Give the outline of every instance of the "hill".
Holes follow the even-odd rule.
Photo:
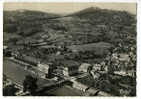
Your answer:
[[[65,46],[78,45],[88,44],[93,43],[104,42],[109,43],[115,46],[118,46],[120,42],[121,43],[126,46],[127,45],[128,46],[134,44],[135,46],[136,38],[136,20],[135,15],[133,15],[127,12],[123,11],[116,11],[104,9],[102,9],[90,7],[90,8],[85,9],[65,16],[61,16],[56,14],[40,12],[38,11],[21,10],[11,11],[4,11],[4,33],[8,33],[8,39],[4,39],[4,41],[9,42],[20,42],[20,44],[25,43],[25,41],[28,45],[29,41],[31,43],[36,41],[38,42],[43,41],[41,42],[45,44],[56,45],[60,45],[60,44]],[[16,36],[11,36],[12,38],[11,40],[10,35],[14,35]],[[6,38],[5,34],[4,37]],[[13,39],[15,38],[16,40]]]
[[[4,32],[12,33],[16,33],[24,36],[28,36],[36,33],[37,32],[43,31],[42,30],[42,25],[44,22],[45,20],[45,23],[48,18],[59,17],[59,15],[50,13],[46,13],[38,11],[22,10],[17,10],[15,11],[4,11]]]

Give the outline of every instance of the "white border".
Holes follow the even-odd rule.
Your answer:
[[[119,98],[124,99],[141,99],[141,76],[140,78],[141,72],[140,72],[141,70],[141,66],[140,68],[141,62],[141,36],[140,31],[141,33],[141,17],[138,16],[141,16],[141,4],[140,0],[5,0],[4,2],[59,2],[57,3],[66,2],[118,2],[116,3],[120,2],[131,3],[136,2],[137,4],[137,8],[138,6],[137,11],[137,57],[138,55],[137,60],[137,97],[74,97],[72,98],[78,99],[83,98],[83,99],[87,98],[88,99],[92,98],[99,99],[121,99]],[[0,62],[2,68],[3,66],[2,54],[3,50],[2,52],[3,46],[3,1],[1,0],[0,1],[0,54],[1,52],[0,58]],[[3,68],[1,69],[0,70],[0,74],[1,72],[0,76],[1,80],[0,78],[0,90],[1,88],[0,94],[0,98],[6,98],[2,96],[2,75],[3,71],[2,73]],[[71,99],[72,97],[68,96],[70,97],[33,97],[37,99],[38,98],[50,98],[55,99],[53,98],[60,99]],[[22,97],[13,97],[15,99],[20,98],[24,98]],[[26,97],[28,96],[24,97],[25,98],[32,98],[31,97]],[[13,98],[11,97],[6,97],[10,99]]]
[[[141,0],[139,3],[138,1],[137,8],[137,87],[136,85],[137,91],[137,95],[138,99],[141,99],[141,66],[140,68],[141,62],[141,16],[140,18],[141,14]]]
[[[136,2],[141,0],[5,0],[5,2],[20,2],[18,1],[23,2]]]
[[[141,0],[139,0],[5,0],[5,2],[137,2]]]
[[[2,57],[3,53],[2,55],[3,51],[3,1],[0,1],[0,64],[2,65],[0,65],[2,68],[0,70],[0,74],[1,72],[0,77],[0,94],[2,97],[2,80],[3,66],[3,55]]]

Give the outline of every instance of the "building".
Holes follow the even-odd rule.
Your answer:
[[[40,46],[40,50],[41,50],[45,52],[47,54],[57,53],[59,50],[56,46],[52,46],[44,45],[45,46]]]
[[[73,81],[73,88],[75,88],[81,90],[85,92],[85,90],[89,87],[86,85],[82,84],[82,83],[77,81]]]
[[[102,64],[94,64],[93,67],[93,71],[101,71],[102,66],[100,65]]]
[[[108,96],[106,97],[110,96],[114,96],[113,95],[103,91],[100,91],[98,94],[98,96]]]
[[[81,78],[79,78],[73,81],[73,88],[75,88],[83,91],[86,92],[86,91],[89,87],[93,86],[94,82],[94,80],[92,76],[89,75]]]
[[[82,63],[79,68],[79,72],[88,72],[89,68],[91,65],[91,64],[86,63]]]
[[[3,48],[4,50],[8,48],[8,46],[4,45],[3,44]]]
[[[123,70],[119,71],[114,71],[114,73],[120,75],[125,76],[136,77],[136,71],[134,70]]]
[[[99,72],[95,71],[92,70],[90,73],[93,77],[93,79],[99,79],[101,75],[100,74]]]
[[[19,55],[15,55],[14,58],[20,61],[22,61],[29,64],[33,66],[37,66],[38,62],[39,64],[39,59],[36,58],[31,56],[24,55],[18,54]]]
[[[37,73],[39,76],[44,78],[49,77],[47,78],[52,78],[52,75],[54,67],[53,67],[51,63],[40,62],[42,61],[36,58],[31,56],[22,55],[18,55],[14,57],[16,58],[15,59],[19,61],[19,63],[24,65],[25,66],[25,70],[27,70],[29,67],[30,69],[33,68],[33,72]],[[26,62],[27,65],[25,65]]]
[[[98,90],[93,88],[89,88],[85,91],[88,93],[88,96],[95,96],[93,95],[98,96],[99,94],[98,93],[101,91]],[[97,95],[95,94],[97,93]]]
[[[48,64],[38,63],[37,67],[38,69],[39,70],[47,74],[48,74],[49,65]]]
[[[41,73],[43,78],[51,77],[50,76],[49,72],[50,74],[50,68],[51,70],[50,64],[38,63],[37,65],[37,69],[41,72],[43,73]]]
[[[12,51],[9,49],[5,47],[3,50],[3,55],[7,57],[11,57],[12,55]]]
[[[78,74],[79,63],[75,61],[71,60],[67,60],[63,61],[60,61],[60,65],[62,68],[61,67],[63,75],[66,76],[71,76],[77,74]]]
[[[131,61],[130,60],[129,54],[120,53],[119,55],[119,59],[120,61],[124,61],[125,62],[126,61],[127,62]]]
[[[127,73],[127,75],[132,77],[136,77],[136,71],[134,70],[129,70]]]

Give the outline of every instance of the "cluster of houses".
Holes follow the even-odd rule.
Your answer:
[[[60,60],[58,66],[53,66],[56,67],[58,69],[60,69],[61,67],[62,73],[62,74],[66,76],[70,76],[76,74],[78,74],[80,72],[89,72],[90,67],[92,67],[92,70],[93,72],[98,71],[104,71],[108,72],[108,68],[110,64],[106,64],[106,62],[104,61],[98,64],[97,63],[93,64],[85,63],[81,63],[81,64],[75,61],[71,60],[62,60],[61,62]],[[34,66],[38,67],[38,70],[44,72],[46,74],[48,74],[48,70],[53,67],[52,66],[52,64],[50,67],[50,63],[46,62],[45,63],[39,59],[36,58],[31,56],[25,55],[22,54],[22,55],[17,52],[16,53],[12,53],[12,54],[14,57],[14,58],[19,60],[22,61],[26,62]],[[125,62],[127,61],[127,63],[130,59],[129,55],[125,54],[123,54],[121,53],[120,55],[116,53],[114,53],[110,56],[111,58],[112,64],[110,65],[114,65],[115,68],[117,66],[121,67],[120,64],[120,63]],[[120,74],[120,73],[122,74],[126,74],[128,73],[122,73],[127,71],[128,70],[120,69],[121,70],[116,69],[115,72],[115,73]],[[134,78],[135,74],[135,71],[130,71],[129,70],[128,75],[133,76]],[[47,49],[50,50],[50,49],[51,48]],[[51,49],[52,51],[52,48]],[[9,50],[8,51],[9,53]],[[111,70],[111,67],[110,68]]]
[[[114,68],[113,71],[116,75],[117,74],[124,76],[130,76],[134,78],[136,77],[136,55],[131,54],[133,55],[131,55],[127,53],[116,53],[116,52],[112,54],[111,57],[111,63],[112,61],[111,66],[115,67]]]
[[[96,64],[94,65],[96,66],[92,66],[92,65],[87,63],[83,63],[81,64],[77,62],[72,60],[60,61],[58,65],[55,65],[51,63],[41,62],[40,60],[30,56],[22,55],[23,56],[16,55],[18,56],[14,56],[14,60],[18,60],[19,64],[22,60],[23,63],[22,63],[25,67],[26,69],[35,68],[37,69],[36,73],[40,73],[38,75],[42,76],[41,77],[46,79],[47,78],[53,78],[57,76],[55,74],[59,73],[58,74],[58,78],[61,74],[62,78],[63,76],[65,77],[69,77],[67,78],[72,77],[78,75],[79,73],[83,74],[84,73],[89,73],[89,71],[92,75],[93,76],[89,75],[87,77],[87,75],[81,78],[76,79],[74,80],[70,80],[73,82],[72,87],[80,90],[87,93],[91,94],[95,94],[98,90],[96,90],[93,88],[91,88],[91,86],[93,83],[94,79],[98,78],[99,76],[100,78],[100,74],[98,72],[96,75],[95,71],[99,70],[100,72],[101,68],[100,70],[100,65]],[[24,62],[28,64],[23,64]],[[103,93],[106,94],[108,93]],[[31,65],[28,65],[29,64]]]
[[[48,74],[48,70],[49,72],[50,68],[55,67],[55,69],[58,68],[56,69],[60,69],[62,70],[62,74],[66,76],[69,76],[77,74],[80,72],[88,72],[89,67],[92,67],[92,65],[87,63],[83,63],[81,64],[73,60],[64,60],[60,61],[59,59],[59,64],[56,64],[59,66],[54,66],[57,65],[52,63],[51,65],[49,62],[43,61],[40,59],[36,57],[31,56],[24,54],[22,54],[17,51],[11,51],[11,56],[15,57],[13,58],[20,61],[18,62],[22,61],[29,64],[34,67],[37,67],[38,70],[45,73],[46,74]],[[52,48],[48,47],[43,48],[45,47],[42,48],[45,49],[50,52],[50,51],[54,50],[53,51],[55,50],[56,53],[56,48],[52,47],[50,47]],[[94,66],[93,66],[96,70],[96,68],[100,68],[100,66],[96,66],[98,65]],[[58,56],[60,55],[56,56],[54,57],[60,57]],[[5,49],[4,52],[6,49],[5,47]]]
[[[11,55],[13,58],[13,60],[23,65],[25,65],[24,66],[26,70],[30,70],[32,68],[37,71],[34,73],[36,73],[42,78],[48,78],[48,79],[56,77],[74,77],[78,75],[87,73],[88,75],[84,76],[84,77],[72,80],[70,81],[73,82],[72,87],[89,93],[90,94],[95,94],[98,90],[93,89],[93,87],[91,87],[94,83],[94,81],[100,78],[102,73],[108,73],[110,70],[114,72],[112,73],[118,74],[123,76],[126,75],[133,77],[135,77],[135,70],[132,69],[127,71],[125,68],[122,68],[121,63],[125,63],[127,62],[129,63],[131,59],[129,55],[122,53],[113,53],[105,58],[105,60],[99,63],[95,63],[91,64],[87,63],[82,63],[72,60],[67,60],[63,58],[62,59],[57,61],[57,57],[61,56],[59,55],[61,54],[57,54],[54,56],[56,61],[48,62],[49,61],[44,61],[39,58],[24,54],[17,53],[19,52],[17,51],[11,51]],[[59,50],[55,47],[46,46],[41,48],[50,53],[57,53],[58,51]],[[84,50],[85,49],[74,46],[72,49],[73,54],[81,49],[82,49],[83,52]],[[4,48],[4,52],[6,50],[9,48],[5,47]],[[112,47],[110,46],[110,44],[108,48]],[[9,51],[11,50],[8,50],[9,54],[10,53]],[[104,93],[102,94],[106,94],[108,93]],[[119,68],[121,69],[116,69],[118,68]],[[102,44],[104,43],[99,43]],[[71,48],[67,48],[70,49],[71,49]],[[116,66],[117,68],[115,69]],[[22,49],[21,47],[20,49]],[[92,49],[94,49],[93,47]],[[87,50],[86,48],[85,50]],[[125,67],[125,64],[124,65]],[[114,70],[113,68],[114,67]]]

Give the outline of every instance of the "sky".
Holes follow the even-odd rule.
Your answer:
[[[11,2],[13,3],[4,3],[4,10],[17,10],[19,9],[34,10],[46,12],[55,13],[66,14],[76,12],[89,7],[98,7],[102,9],[110,9],[114,10],[127,11],[133,14],[136,14],[136,3],[91,3],[93,2],[89,3],[15,3]]]

